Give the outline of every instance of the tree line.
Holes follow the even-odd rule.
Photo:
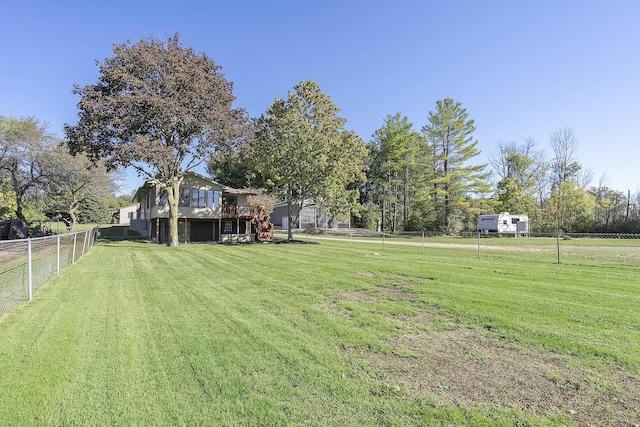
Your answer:
[[[64,221],[71,231],[77,222],[90,223],[111,223],[113,212],[123,205],[124,199],[114,196],[115,187],[113,174],[108,173],[102,162],[93,163],[84,155],[71,156],[64,141],[54,136],[48,129],[47,124],[34,117],[10,117],[0,116],[0,219],[17,219],[30,226],[33,231],[44,232],[47,224],[50,220]]]
[[[98,64],[100,73],[97,83],[74,87],[73,92],[79,96],[77,124],[66,124],[64,141],[53,138],[36,118],[0,118],[0,216],[15,216],[23,220],[46,213],[63,212],[73,224],[86,206],[113,198],[113,171],[124,166],[135,169],[144,180],[152,180],[167,193],[169,208],[169,246],[177,246],[178,193],[184,174],[204,165],[212,178],[228,186],[262,188],[289,206],[289,238],[295,221],[293,207],[312,200],[329,215],[336,218],[350,217],[356,226],[388,232],[429,230],[451,233],[475,229],[478,214],[506,211],[530,216],[531,231],[640,232],[639,195],[609,189],[604,182],[592,186],[593,175],[576,160],[577,140],[573,129],[559,128],[550,135],[551,156],[547,158],[534,140],[500,142],[489,156],[489,164],[479,163],[475,124],[461,103],[449,98],[437,101],[419,130],[401,113],[388,115],[367,143],[348,127],[332,99],[312,80],[298,82],[284,98],[276,98],[262,116],[251,119],[244,109],[234,106],[233,86],[210,56],[181,45],[177,34],[165,40],[151,38],[114,45],[113,56]]]
[[[368,144],[369,151],[367,181],[361,196],[361,203],[368,207],[359,225],[374,227],[393,232],[398,230],[407,231],[429,230],[455,233],[464,230],[475,230],[478,214],[508,212],[529,216],[531,232],[640,232],[640,195],[608,188],[603,178],[597,185],[592,185],[593,173],[576,160],[578,141],[573,129],[557,128],[549,137],[550,155],[549,159],[531,137],[520,141],[499,142],[489,157],[489,164],[473,163],[479,154],[476,148],[477,141],[472,138],[474,123],[460,103],[446,99],[437,102],[435,110],[428,114],[427,122],[418,133],[407,118],[399,113],[387,116]]]

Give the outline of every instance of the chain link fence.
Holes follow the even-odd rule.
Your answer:
[[[81,257],[94,245],[97,234],[97,227],[80,232],[21,240],[0,241],[0,317],[6,314],[18,305],[32,300],[34,293],[54,275],[59,275],[63,268],[74,263]]]
[[[522,261],[560,263],[590,265],[604,265],[616,267],[628,267],[640,269],[640,234],[544,233],[540,233],[515,236],[495,233],[481,234],[473,231],[455,236],[446,236],[438,232],[408,232],[391,234],[352,229],[308,229],[295,231],[293,239],[330,243],[341,241],[352,245],[366,243],[376,246],[383,251],[385,247],[402,246],[414,247],[423,253],[436,249],[456,249],[460,251],[461,256],[480,257],[507,257],[512,256]],[[275,236],[286,239],[286,231],[277,231]]]

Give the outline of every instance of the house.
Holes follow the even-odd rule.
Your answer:
[[[301,209],[299,199],[292,201],[292,220],[294,223],[294,228],[350,228],[350,221],[341,221],[327,216],[313,200],[305,200]],[[271,215],[271,222],[277,227],[284,229],[288,229],[288,211],[287,202],[286,201],[275,204]]]
[[[234,189],[213,181],[195,173],[189,172],[185,176],[180,187],[178,209],[178,233],[180,242],[247,242],[255,240],[251,222],[251,210],[247,204],[247,197],[256,193],[255,191]],[[137,207],[135,218],[130,219],[130,228],[159,243],[168,242],[169,224],[169,208],[166,191],[155,180],[150,180],[137,190],[132,201]]]
[[[137,219],[137,212],[139,208],[139,204],[135,204],[137,205],[133,205],[119,208],[119,225],[130,225],[130,221],[133,219]]]
[[[528,216],[524,215],[515,215],[508,212],[504,212],[497,214],[479,215],[477,225],[477,230],[482,233],[486,234],[490,233],[507,234],[515,235],[516,236],[529,234],[529,227]]]

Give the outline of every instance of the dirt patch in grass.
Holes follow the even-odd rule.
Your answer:
[[[379,300],[378,298],[372,295],[367,292],[361,291],[355,291],[351,292],[346,292],[339,294],[339,299],[351,300],[365,303],[378,302]],[[336,303],[337,299],[332,302]]]
[[[370,278],[374,278],[376,277],[375,273],[371,272],[363,272],[359,271],[354,274],[358,277]]]
[[[363,357],[371,363],[372,367],[385,373],[406,384],[410,393],[426,394],[444,403],[471,407],[484,404],[518,408],[526,412],[550,416],[562,414],[569,420],[580,425],[638,425],[640,421],[640,380],[629,378],[622,370],[605,374],[591,374],[569,367],[560,355],[531,349],[524,351],[503,340],[487,336],[478,330],[461,328],[452,322],[447,328],[407,333],[394,339],[389,343],[395,351],[391,354],[363,353]],[[425,316],[424,321],[429,322],[434,316]]]
[[[377,288],[381,294],[385,295],[388,299],[407,300],[413,300],[417,298],[418,294],[414,292],[403,289],[403,287],[394,285],[390,285],[386,286],[378,286]]]

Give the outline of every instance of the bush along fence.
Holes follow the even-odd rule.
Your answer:
[[[31,238],[22,240],[0,241],[0,317],[6,314],[19,305],[32,300],[34,293],[54,275],[59,275],[61,270],[67,266],[73,264],[86,253],[94,245],[97,234],[97,227],[80,232],[37,238]]]

